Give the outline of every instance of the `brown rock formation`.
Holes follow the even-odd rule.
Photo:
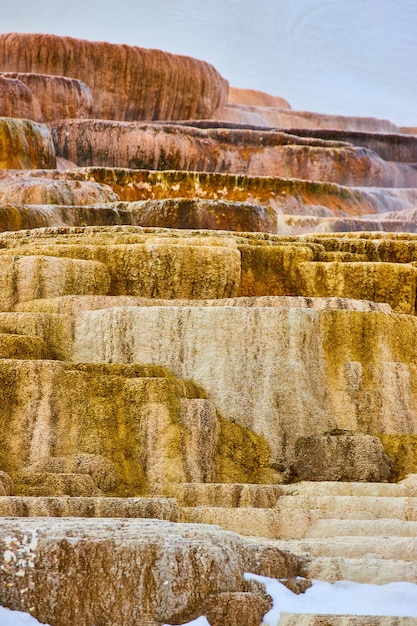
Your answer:
[[[47,127],[32,121],[5,117],[0,117],[0,169],[54,168],[56,165],[56,157],[51,135]]]
[[[8,80],[13,79],[19,81],[28,87],[39,104],[40,108],[40,117],[33,117],[30,115],[18,115],[16,110],[12,113],[8,113],[13,117],[26,117],[40,121],[48,121],[66,118],[87,118],[92,116],[92,109],[93,105],[91,92],[88,86],[82,82],[78,80],[61,76],[53,76],[35,73],[2,73],[0,79]],[[0,114],[7,115],[5,112]]]
[[[243,617],[244,616],[246,626],[259,626],[263,616],[272,608],[272,600],[267,594],[249,592],[227,592],[220,594],[207,603],[204,608],[204,612],[211,626],[241,626]]]
[[[5,117],[22,118],[37,121],[42,121],[42,115],[39,102],[31,90],[23,82],[12,77],[6,77],[0,74],[0,116]]]
[[[282,108],[283,109],[291,109],[291,107],[287,100],[281,97],[272,95],[258,90],[237,88],[229,86],[228,99],[228,103],[233,104],[239,104],[257,106]]]
[[[148,237],[139,230],[132,230],[132,237],[120,227],[119,237],[114,238],[112,231],[91,230],[92,240],[83,237],[84,229],[79,230],[80,239],[71,237],[67,239],[63,230],[63,245],[55,246],[54,231],[46,235],[46,241],[37,241],[45,253],[39,256],[66,257],[77,258],[105,263],[111,277],[110,294],[115,295],[140,295],[144,297],[175,298],[225,298],[236,294],[240,279],[240,255],[234,240],[229,238],[213,239],[209,236],[192,236],[183,241],[179,236],[171,238]],[[13,271],[4,275],[5,284],[10,285],[11,302],[15,297],[20,302],[19,282],[12,281]],[[86,289],[107,289],[107,280],[99,282],[93,279],[89,288],[89,280],[86,275]],[[30,254],[30,246],[24,246],[21,251],[25,257]],[[35,244],[35,255],[39,254],[40,248]],[[36,281],[36,271],[31,280]],[[80,283],[79,288],[84,289]]]
[[[318,180],[350,185],[393,187],[403,187],[417,185],[417,171],[410,165],[386,162],[372,152],[343,143],[298,137],[280,132],[271,132],[192,128],[179,125],[149,124],[83,120],[58,123],[53,126],[53,133],[57,154],[84,167],[92,165],[110,167],[120,166],[143,169],[169,169],[232,173],[250,175],[289,176],[306,180]]]
[[[340,431],[340,432],[327,435],[300,438],[296,441],[294,451],[294,459],[289,469],[294,479],[299,480],[371,482],[383,482],[391,478],[391,465],[389,457],[385,454],[381,442],[378,438],[367,435],[354,435]]]
[[[184,119],[211,117],[213,111],[225,103],[227,96],[227,83],[210,64],[188,57],[175,55],[157,50],[149,50],[131,46],[88,41],[53,35],[11,33],[0,35],[0,72],[35,73],[70,77],[80,79],[90,87],[93,97],[93,114],[96,118],[125,120]]]
[[[34,228],[49,225],[48,217],[51,211],[45,205],[78,205],[83,206],[91,204],[113,202],[118,200],[118,195],[107,185],[88,180],[66,179],[54,170],[49,171],[44,170],[25,172],[7,170],[0,173],[0,197],[1,207],[0,211],[2,224],[6,230],[14,230],[21,228]],[[37,209],[32,209],[31,205],[44,205]],[[7,208],[8,203],[14,206]]]
[[[97,168],[82,168],[57,175],[66,180],[93,180],[110,186],[121,199],[127,201],[183,197],[219,199],[271,206],[275,208],[277,213],[294,215],[314,215],[324,217],[366,215],[413,208],[417,205],[417,190],[412,188],[393,189],[389,188],[353,188],[334,184],[288,178],[243,176],[224,174],[198,172],[168,171],[161,172],[129,170],[122,168]],[[56,176],[52,171],[48,176]]]
[[[268,205],[274,207],[278,213],[328,216],[349,214],[354,215],[373,213],[386,206],[387,198],[391,199],[390,208],[410,208],[417,199],[417,193],[413,190],[388,190],[374,199],[372,190],[368,191],[353,189],[330,183],[321,183],[287,178],[240,176],[231,174],[179,171],[168,171],[160,172],[119,168],[101,168],[93,167],[74,170],[63,173],[58,177],[67,180],[94,180],[99,183],[109,185],[121,200],[129,201],[172,198],[196,198],[243,202],[250,204]]]
[[[179,198],[177,199],[153,200],[127,203],[123,202],[104,202],[87,206],[82,206],[51,204],[47,205],[9,204],[3,203],[0,209],[0,232],[51,226],[98,226],[125,225],[195,229],[226,230],[240,232],[277,232],[277,214],[271,207],[235,202]],[[0,197],[15,199],[23,196],[26,202],[34,196],[44,195],[43,200],[48,200],[48,191],[51,199],[63,200],[66,194],[69,200],[74,200],[75,194],[88,202],[94,200],[94,195],[101,191],[100,186],[93,183],[75,183],[75,181],[56,182],[32,179],[30,184],[28,179],[11,182],[3,187],[0,178]]]
[[[398,313],[407,313],[413,315],[415,311],[415,304],[414,297],[416,292],[417,276],[417,268],[406,264],[375,263],[340,262],[333,260],[321,262],[300,262],[297,268],[297,285],[301,296],[315,293],[314,297],[325,297],[332,296],[344,298],[369,299],[378,302],[388,302]]]
[[[153,227],[193,229],[223,230],[241,232],[276,232],[277,226],[276,212],[272,208],[238,202],[230,202],[218,200],[203,200],[183,198],[174,199],[154,200],[115,204],[112,210],[112,205],[91,207],[88,211],[84,210],[80,221],[77,225],[84,223],[93,224],[94,214],[100,215],[113,210],[114,217],[109,216],[104,224],[117,223],[119,217],[119,223]],[[75,213],[74,208],[71,213]]]
[[[178,502],[175,498],[155,497],[112,497],[107,495],[93,496],[81,496],[73,497],[68,495],[28,496],[10,496],[6,492],[0,500],[0,517],[37,517],[126,518],[157,519],[178,522],[180,515]],[[73,468],[72,463],[77,465],[87,458],[89,463],[90,478],[96,488],[104,476],[103,468],[112,464],[102,458],[92,455],[82,454],[72,458],[50,458],[45,460],[49,465],[48,469],[55,469],[57,465]],[[45,490],[45,481],[54,478],[61,478],[59,474],[51,472],[37,472],[38,490]],[[90,468],[92,464],[101,471],[94,478]],[[65,476],[70,476],[74,479],[81,476],[73,472]],[[103,492],[108,491],[108,485],[104,484]],[[50,487],[56,487],[50,480]],[[109,477],[107,473],[105,479],[107,483]]]
[[[89,626],[93,623],[104,623],[108,626],[129,626],[133,623],[145,626],[188,621],[202,614],[205,605],[214,606],[220,593],[244,593],[246,584],[242,576],[246,570],[266,573],[269,569],[277,576],[293,576],[300,572],[303,560],[276,549],[272,560],[268,548],[219,529],[153,520],[102,520],[50,519],[0,520],[0,541],[2,556],[0,603],[11,608],[30,611],[42,622],[65,626],[69,623]],[[265,593],[250,591],[248,595],[248,606],[262,606],[265,601]],[[257,626],[253,620],[247,626]]]
[[[387,120],[365,117],[350,117],[302,111],[289,110],[267,106],[258,106],[239,104],[229,104],[214,112],[211,117],[219,122],[230,122],[238,124],[262,126],[274,128],[291,129],[297,128],[306,129],[334,129],[383,133],[400,132],[399,128]]]
[[[417,487],[417,237],[400,231],[417,229],[417,143],[387,121],[291,111],[287,102],[252,90],[232,90],[226,107],[227,84],[212,67],[200,61],[149,50],[52,36],[0,34],[0,83],[4,113],[50,119],[58,157],[47,128],[33,121],[0,117],[0,232],[0,245],[0,604],[25,610],[54,625],[158,626],[185,622],[204,613],[213,626],[258,626],[271,603],[259,583],[241,578],[244,571],[282,578],[290,589],[303,593],[312,578],[381,583],[403,580],[416,583]],[[262,540],[248,539],[190,523],[211,524]],[[321,616],[306,616],[307,623],[321,623]],[[335,623],[350,623],[335,615]]]
[[[310,131],[305,129],[299,130],[292,130],[292,133],[298,136],[320,138],[326,141],[340,141],[367,148],[380,155],[384,160],[408,163],[417,163],[417,136],[402,134],[352,131],[342,130],[316,129]]]
[[[136,205],[109,205],[117,199],[127,202],[146,200],[163,200],[168,207],[174,198],[188,198],[204,209],[204,219],[199,209],[190,215],[189,226],[218,225],[243,228],[246,223],[249,230],[258,223],[261,231],[273,217],[272,210],[287,217],[278,219],[279,232],[283,234],[297,233],[296,216],[312,216],[326,218],[341,217],[340,228],[333,228],[329,220],[329,231],[346,231],[353,216],[366,216],[370,226],[366,229],[366,221],[356,225],[352,221],[352,230],[384,230],[383,224],[372,227],[375,220],[384,222],[385,218],[376,214],[387,212],[387,221],[400,218],[399,211],[413,209],[417,203],[417,190],[412,188],[399,189],[383,188],[350,188],[334,184],[283,178],[253,177],[199,172],[130,170],[119,168],[80,168],[61,172],[56,170],[6,171],[0,172],[0,200],[4,203],[24,204],[97,205],[103,216],[95,221],[94,214],[85,214],[85,225],[120,223],[135,224]],[[51,223],[53,209],[34,208],[33,217],[27,227],[52,225],[79,224],[58,211],[57,223]],[[172,215],[165,213],[168,224],[181,226],[187,212],[181,203]],[[238,219],[232,218],[230,211],[216,211],[213,206],[227,206],[229,202],[246,204],[236,207]],[[151,205],[138,205],[146,207],[146,219],[162,222],[150,208]],[[31,208],[17,207],[16,211],[30,219]],[[319,221],[312,220],[311,232],[324,230]],[[293,223],[289,220],[290,230],[285,230],[285,220],[294,215]],[[42,210],[47,214],[37,221],[36,213]],[[17,220],[10,212],[10,224]],[[25,228],[27,222],[23,220],[21,228]],[[405,213],[405,221],[410,221]]]
[[[0,259],[0,309],[4,311],[11,310],[16,303],[38,298],[53,297],[76,293],[80,295],[96,293],[104,295],[108,292],[110,285],[110,276],[105,265],[99,262],[74,259],[59,258],[52,256],[25,256],[20,258],[5,257]]]
[[[9,475],[2,471],[0,473],[0,495],[3,496],[8,496],[12,495],[13,489],[13,484],[12,480]]]

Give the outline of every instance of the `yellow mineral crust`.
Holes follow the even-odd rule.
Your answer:
[[[358,232],[355,236],[321,235],[304,235],[300,237],[283,237],[260,233],[230,233],[222,231],[194,231],[126,226],[104,227],[47,228],[0,235],[0,261],[5,265],[3,310],[8,310],[16,303],[41,297],[90,294],[169,299],[219,299],[237,296],[288,296],[353,298],[389,304],[395,312],[414,314],[416,295],[417,236]],[[41,287],[43,266],[58,274],[54,287]],[[28,280],[32,287],[23,287],[19,276],[29,272],[18,269],[33,264]],[[76,278],[78,271],[86,275],[81,279]]]
[[[41,124],[29,120],[4,117],[0,117],[0,169],[20,169],[43,168],[56,168],[56,159],[54,146],[49,129]]]
[[[99,494],[128,496],[163,491],[167,484],[194,481],[258,482],[265,478],[264,469],[268,467],[268,446],[261,437],[218,418],[214,406],[203,398],[195,385],[177,379],[161,367],[135,365],[67,364],[58,361],[2,359],[0,365],[2,418],[0,436],[1,442],[0,465],[14,479],[15,493],[25,495],[95,495]],[[203,421],[207,411],[211,418],[213,432],[209,443]]]
[[[415,453],[401,454],[403,442],[417,435],[416,323],[415,317],[417,238],[411,235],[380,236],[376,234],[282,237],[259,233],[239,233],[117,226],[113,227],[49,228],[0,235],[1,297],[0,328],[4,358],[22,358],[22,365],[9,365],[10,372],[40,368],[39,381],[5,382],[6,387],[16,390],[19,416],[38,409],[22,409],[22,392],[29,405],[50,411],[58,420],[71,418],[59,432],[74,433],[71,437],[55,436],[57,450],[46,447],[44,457],[72,459],[77,452],[101,456],[117,465],[120,484],[112,494],[154,493],[159,483],[230,481],[240,482],[277,482],[276,469],[284,473],[292,466],[300,437],[378,436],[392,461],[392,476],[398,476],[415,467]],[[144,382],[144,377],[102,371],[105,364],[147,363],[168,368],[172,375]],[[49,489],[74,491],[63,464],[58,483],[48,478]],[[34,464],[27,450],[15,455],[26,469]],[[38,477],[33,484],[17,482],[24,494],[40,488]],[[350,443],[329,439],[329,451]],[[151,460],[141,446],[157,446]],[[314,440],[305,449],[327,444],[325,440]],[[83,494],[94,488],[82,478]],[[84,363],[83,370],[61,362]],[[31,435],[33,441],[44,442],[48,437]],[[18,468],[6,466],[14,478]],[[391,437],[400,437],[401,445],[392,443]],[[135,443],[128,433],[136,428]],[[140,397],[140,407],[129,413]]]
[[[180,624],[204,615],[212,626],[259,626],[272,603],[261,583],[243,577],[244,571],[280,579],[290,590],[303,594],[313,579],[381,584],[417,579],[417,139],[387,121],[292,111],[285,100],[250,90],[229,90],[227,82],[208,63],[155,50],[48,35],[0,33],[0,201],[0,605],[29,612],[42,623],[115,626]],[[416,618],[286,615],[285,624],[399,624],[414,623]]]

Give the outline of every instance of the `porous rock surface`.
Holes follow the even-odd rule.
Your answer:
[[[161,52],[47,35],[0,34],[0,117],[0,448],[0,604],[28,611],[54,626],[70,624],[112,626],[179,624],[204,614],[212,626],[258,626],[272,604],[259,583],[242,580],[244,571],[281,578],[291,591],[304,592],[311,578],[379,583],[416,581],[417,461],[416,295],[417,291],[417,149],[414,135],[386,121],[292,111],[286,101],[252,90],[229,90],[223,78],[207,63]],[[411,618],[284,616],[292,624],[409,624]]]
[[[367,435],[362,436],[349,434],[342,430],[326,435],[299,438],[295,443],[294,450],[294,458],[289,473],[293,472],[293,478],[300,480],[313,480],[342,481],[384,482],[391,477],[391,463],[389,458],[384,452],[383,446],[378,438]]]
[[[2,566],[0,572],[0,602],[16,609],[29,611],[41,621],[60,626],[76,623],[82,626],[98,623],[114,626],[126,626],[133,623],[145,626],[167,623],[183,623],[201,615],[207,605],[213,604],[212,597],[224,593],[241,593],[245,602],[243,573],[248,570],[274,571],[275,576],[294,574],[301,561],[285,552],[276,551],[272,560],[268,550],[229,532],[206,526],[193,526],[154,520],[92,520],[39,518],[23,520],[0,520],[0,548]],[[227,604],[222,610],[219,606],[218,617],[223,618],[228,609]],[[265,605],[262,593],[248,593],[249,598],[258,596]],[[213,624],[227,623],[216,620]]]

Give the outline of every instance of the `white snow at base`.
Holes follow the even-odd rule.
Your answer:
[[[243,576],[247,580],[255,580],[264,584],[267,592],[273,599],[273,607],[263,618],[264,623],[270,626],[278,626],[281,613],[319,614],[360,615],[370,615],[404,617],[417,617],[417,584],[402,582],[391,583],[385,585],[363,584],[346,581],[339,581],[332,584],[317,580],[312,580],[312,587],[302,594],[295,594],[277,580],[248,573]],[[0,607],[0,626],[37,626],[41,623],[29,614]],[[182,626],[210,626],[206,617],[202,616]]]
[[[338,581],[334,583],[329,583],[317,580],[312,580],[312,587],[307,589],[305,593],[298,595],[292,592],[277,580],[251,574],[244,574],[245,578],[259,581],[265,584],[267,593],[273,598],[273,608],[264,616],[264,622],[270,626],[277,626],[281,613],[360,615],[370,615],[404,617],[417,617],[417,585],[406,582],[389,583],[385,585],[363,584],[346,581]]]
[[[209,622],[208,622],[206,617],[202,616],[198,618],[197,619],[182,625],[183,626],[210,626]],[[164,624],[163,626],[170,626],[165,624]]]
[[[316,614],[369,615],[403,617],[417,617],[417,585],[405,582],[399,582],[383,585],[363,584],[346,581],[338,581],[334,583],[329,583],[317,580],[312,580],[312,587],[302,594],[295,594],[276,579],[269,578],[247,573],[243,576],[247,580],[255,580],[265,584],[266,590],[273,600],[273,608],[263,617],[263,622],[269,626],[278,626],[281,613]],[[205,616],[182,626],[210,626]]]
[[[17,611],[13,611],[4,607],[0,607],[0,626],[37,626],[41,623],[36,619],[29,614],[24,612]]]

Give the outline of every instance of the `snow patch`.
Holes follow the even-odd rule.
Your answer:
[[[266,590],[273,600],[273,607],[263,618],[264,622],[270,626],[278,626],[281,613],[320,614],[361,615],[369,615],[403,617],[417,617],[417,585],[406,582],[397,582],[384,585],[368,584],[363,584],[347,581],[340,581],[329,583],[317,580],[312,580],[312,587],[307,589],[305,593],[297,595],[282,584],[278,580],[247,573],[243,577],[248,580],[255,580],[265,584]]]
[[[364,584],[347,581],[338,581],[334,583],[329,583],[313,579],[311,588],[307,589],[305,593],[295,594],[277,580],[249,573],[245,573],[243,577],[247,580],[255,580],[264,584],[267,592],[273,599],[273,608],[263,617],[263,623],[269,626],[279,626],[281,613],[316,614],[392,616],[397,617],[417,617],[417,584],[405,582],[397,582],[384,585]],[[203,616],[193,621],[182,626],[210,626],[207,618]],[[166,624],[163,626],[175,626]]]
[[[4,607],[0,607],[0,622],[1,626],[37,626],[41,624],[40,622],[29,614],[24,612],[17,611],[13,611]],[[49,626],[48,624],[43,626]]]

